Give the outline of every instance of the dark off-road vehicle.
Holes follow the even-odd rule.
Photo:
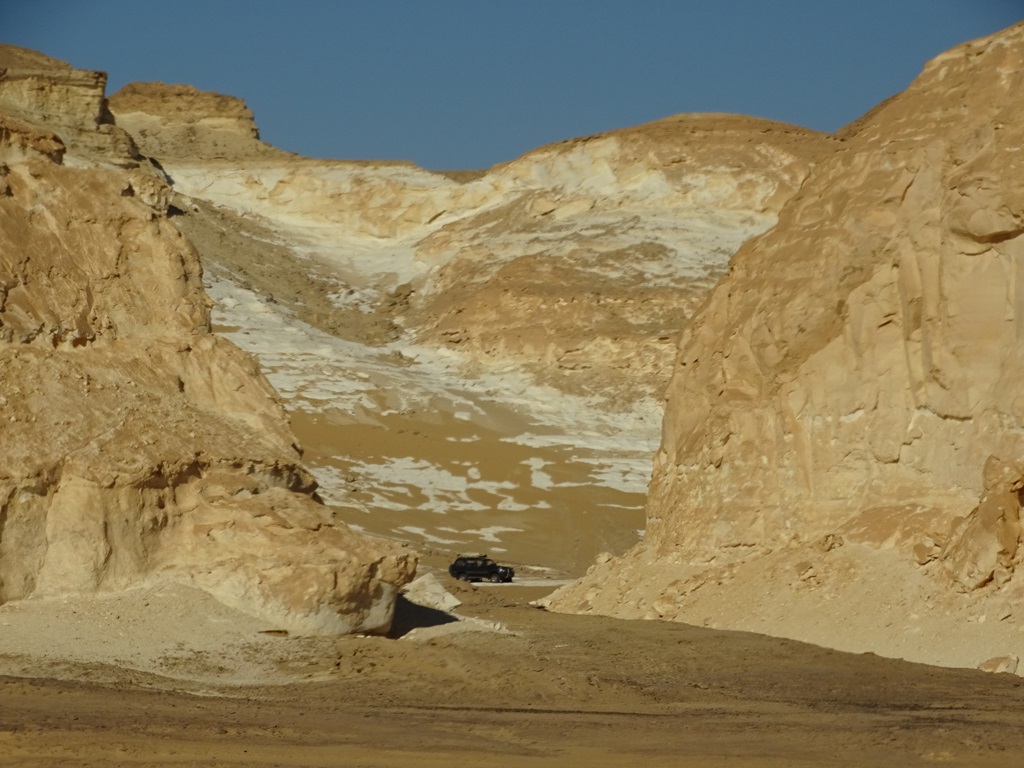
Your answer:
[[[486,580],[494,583],[511,582],[515,574],[513,568],[499,565],[485,555],[459,555],[449,567],[449,572],[451,576],[459,580],[468,582]]]

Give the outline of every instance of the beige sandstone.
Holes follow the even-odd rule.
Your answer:
[[[416,559],[406,551],[348,530],[318,501],[312,476],[304,469],[281,402],[251,357],[210,332],[209,302],[203,290],[198,254],[167,217],[171,189],[133,155],[133,143],[107,141],[120,135],[105,109],[102,74],[81,72],[32,53],[0,46],[0,112],[0,146],[4,191],[0,198],[0,431],[0,601],[123,589],[172,580],[201,587],[228,605],[298,633],[388,630],[398,588],[412,577]]]
[[[743,239],[772,225],[782,203],[796,191],[817,159],[831,151],[833,139],[798,127],[732,115],[679,115],[641,126],[543,147],[488,172],[488,178],[512,180],[517,195],[507,195],[500,206],[448,223],[420,242],[419,252],[438,266],[412,296],[408,321],[423,339],[457,348],[484,366],[510,363],[561,389],[602,397],[604,408],[625,410],[640,399],[661,397],[674,351],[672,340]]]
[[[67,64],[34,51],[3,44],[0,48],[0,114],[37,123],[57,133],[65,145],[91,160],[112,160],[122,165],[131,166],[140,158],[131,136],[115,124],[105,99],[106,73],[74,69]]]
[[[111,98],[111,110],[164,169],[174,191],[174,221],[201,252],[220,330],[259,358],[293,414],[325,498],[345,520],[387,536],[410,540],[423,549],[484,550],[560,574],[581,572],[597,550],[622,551],[636,542],[676,333],[744,239],[769,227],[816,162],[840,144],[833,138],[793,126],[730,115],[677,116],[635,128],[549,145],[486,171],[435,173],[407,163],[319,160],[288,155],[259,143],[249,111],[237,100],[185,87],[135,83]]]
[[[678,116],[640,127],[553,145],[477,174],[437,174],[406,164],[309,160],[261,144],[250,113],[241,101],[184,87],[136,83],[112,98],[112,111],[167,172],[181,223],[211,264],[225,265],[300,317],[344,338],[374,345],[405,339],[446,351],[465,373],[529,374],[554,394],[541,407],[557,410],[559,394],[591,396],[603,409],[628,412],[658,396],[672,370],[662,445],[654,461],[646,538],[629,557],[598,564],[583,582],[552,600],[552,607],[637,617],[682,619],[800,637],[828,645],[969,666],[1010,651],[1017,619],[1004,608],[1015,600],[1018,526],[1016,510],[1019,353],[1016,329],[1020,130],[1013,120],[1019,28],[939,56],[912,87],[832,137],[754,119],[716,115]],[[962,620],[947,647],[934,637]],[[674,368],[672,339],[685,324]],[[281,265],[260,274],[254,263]],[[872,572],[886,575],[864,588]]]
[[[1003,765],[1022,749],[1019,704],[1021,464],[1017,442],[1015,281],[1019,133],[994,148],[983,116],[1019,89],[1019,31],[947,55],[915,89],[832,138],[747,118],[694,115],[545,148],[485,173],[431,174],[408,164],[313,162],[261,145],[243,103],[178,85],[126,88],[113,111],[155,163],[116,141],[95,77],[31,52],[0,46],[0,668],[2,684],[0,753],[14,761],[174,764],[448,764],[469,754],[493,764],[695,764]],[[672,340],[743,239],[772,227],[780,226],[746,248],[689,328],[674,381],[647,543],[622,559],[623,498],[609,472],[579,473],[595,456],[551,433],[566,426],[601,443],[627,444],[647,428],[627,410],[665,383]],[[338,524],[345,517],[406,522],[392,536],[478,535],[489,544],[524,520],[519,584],[480,588],[443,581],[451,540],[424,554],[428,573],[412,583],[409,553]],[[529,609],[574,548],[600,553],[586,579],[557,597],[558,609],[747,629],[864,653],[855,656],[745,632],[562,615]],[[329,471],[319,489],[303,467],[281,404],[323,445],[309,451],[349,452],[345,486],[378,494],[364,509],[318,504],[315,493],[341,495]],[[362,478],[353,468],[389,453],[428,470],[402,486],[400,461]],[[465,517],[420,477],[465,482]],[[283,398],[225,335],[260,353]],[[876,652],[971,670],[937,670],[876,657]],[[218,310],[212,317],[200,283],[200,257]],[[559,411],[538,436],[517,425]],[[523,371],[556,386],[516,390]],[[42,124],[29,92],[61,116]],[[710,433],[713,443],[673,432],[680,424]],[[472,369],[485,374],[483,396],[469,395]],[[601,396],[601,407],[581,410],[577,392]],[[894,450],[891,419],[911,423]],[[978,181],[952,190],[958,167]],[[1007,271],[1003,295],[993,288],[997,266]],[[356,637],[293,637],[349,629]],[[908,188],[888,178],[913,166]],[[282,355],[267,340],[277,331],[289,350]]]
[[[288,156],[288,154],[260,141],[253,114],[241,99],[200,90],[188,85],[166,85],[162,83],[131,83],[109,98],[110,109],[117,117],[118,125],[130,132],[142,152],[156,158],[199,157],[209,159],[250,155]]]
[[[798,188],[815,161],[839,142],[806,129],[735,115],[688,115],[540,148],[518,159],[477,174],[437,174],[407,164],[316,160],[289,155],[260,142],[251,113],[239,99],[158,83],[132,83],[111,98],[111,110],[147,152],[157,157],[180,194],[240,215],[240,226],[266,225],[263,240],[290,242],[302,270],[321,270],[376,305],[421,342],[448,348],[483,370],[512,364],[561,389],[605,397],[607,406],[626,410],[636,401],[661,396],[677,328],[721,272],[740,241],[772,225],[782,203]]]
[[[997,605],[1015,602],[1023,586],[1018,569],[1024,423],[1021,283],[1024,246],[1022,75],[1024,24],[965,45],[934,59],[908,89],[841,132],[841,148],[819,163],[797,194],[783,208],[775,228],[745,244],[680,340],[649,500],[647,538],[626,557],[603,566],[551,602],[556,608],[698,620],[738,627],[932,660],[927,638],[909,638],[912,611],[947,633],[951,645],[970,635],[979,655],[987,632],[941,616],[1000,611],[1004,626],[991,632],[1006,641],[1006,623],[1017,623]],[[787,556],[805,590],[768,618],[776,606],[769,569]],[[748,599],[742,607],[709,610],[712,603],[736,596],[736,571],[745,572]],[[841,626],[821,628],[843,614],[860,612],[874,640]],[[864,555],[834,590],[818,589],[855,550]],[[857,596],[879,581],[888,583],[889,598],[870,606]],[[914,569],[921,571],[924,605],[904,605],[917,588]],[[948,663],[978,664],[966,649],[947,653]],[[667,570],[689,580],[690,587],[673,586]],[[823,593],[832,604],[808,608]]]

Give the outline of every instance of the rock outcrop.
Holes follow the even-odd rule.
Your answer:
[[[817,160],[832,151],[834,139],[798,127],[732,115],[679,115],[641,126],[542,147],[510,163],[492,169],[486,177],[504,181],[510,192],[499,203],[446,224],[420,242],[418,252],[437,268],[416,289],[407,318],[423,340],[455,347],[486,368],[490,360],[528,370],[539,380],[565,390],[599,398],[603,408],[627,411],[634,402],[662,396],[673,356],[675,334],[724,270],[731,254],[748,237],[772,226],[783,202],[797,190]]]
[[[840,145],[833,137],[788,125],[731,115],[681,115],[634,128],[549,145],[483,172],[434,173],[408,163],[317,160],[276,152],[257,141],[247,109],[237,100],[175,86],[136,83],[111,98],[111,110],[147,153],[154,153],[173,185],[178,226],[201,250],[212,292],[221,299],[219,321],[238,343],[260,355],[272,380],[291,401],[326,499],[372,531],[475,550],[498,546],[510,557],[577,572],[601,549],[623,550],[636,541],[676,335],[741,242],[773,225],[784,202],[798,189],[814,164]],[[303,322],[336,337],[325,340]]]
[[[241,99],[197,89],[189,85],[168,85],[161,83],[136,83],[128,84],[109,99],[110,111],[117,116],[117,123],[131,134],[144,154],[159,158],[198,158],[213,159],[229,157],[235,159],[245,156],[290,156],[284,152],[260,141],[253,114]]]
[[[681,338],[650,492],[646,539],[630,555],[595,568],[588,578],[550,601],[558,609],[709,621],[916,658],[928,657],[925,640],[905,636],[911,628],[906,612],[940,611],[935,602],[966,589],[976,611],[1024,592],[1019,566],[1021,459],[1024,454],[1024,292],[1024,194],[1020,183],[1024,170],[1024,82],[1019,64],[1024,56],[1024,24],[957,48],[931,61],[911,87],[838,134],[842,146],[816,166],[798,193],[783,207],[776,227],[745,244]],[[907,567],[927,574],[925,605],[905,609],[892,598],[870,608],[875,640],[849,639],[829,619],[861,605],[852,595],[867,579],[888,581],[891,595],[900,593]],[[794,582],[805,592],[766,621],[770,577],[757,584],[756,570],[780,563],[789,552]],[[822,586],[839,560],[861,550],[878,568],[880,552],[894,556],[888,571],[849,571],[850,585]],[[746,573],[749,601],[739,610],[711,606],[741,592],[734,582]],[[810,627],[808,603],[827,594],[830,605],[818,607],[818,627]],[[968,631],[949,619],[951,639]]]
[[[400,326],[425,343],[452,349],[481,368],[513,364],[562,389],[606,398],[606,406],[627,410],[637,400],[660,397],[679,325],[724,269],[727,259],[746,237],[767,229],[816,161],[839,143],[830,137],[794,126],[730,115],[688,115],[540,148],[516,160],[477,174],[437,174],[409,164],[313,160],[283,153],[259,141],[251,113],[239,99],[158,83],[132,83],[111,98],[111,110],[134,135],[145,152],[158,158],[181,195],[268,225],[264,239],[296,243],[303,255],[317,257],[305,267],[332,273],[336,296],[347,292],[363,305],[389,308]]]
[[[249,355],[210,332],[209,302],[203,290],[198,255],[167,214],[172,190],[142,160],[105,108],[102,73],[84,73],[31,52],[0,46],[0,442],[0,601],[122,589],[157,580],[174,580],[202,587],[227,604],[296,633],[387,631],[398,588],[412,578],[416,558],[395,546],[349,531],[317,500],[313,477],[304,468],[280,400]]]
[[[9,45],[0,45],[0,114],[45,126],[59,135],[65,145],[91,160],[113,160],[126,165],[134,165],[139,158],[138,152],[129,134],[116,125],[107,105],[105,94],[107,75],[102,72],[75,69],[65,63],[31,50]]]

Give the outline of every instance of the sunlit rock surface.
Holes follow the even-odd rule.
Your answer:
[[[1021,457],[1024,453],[1024,300],[1020,282],[1024,272],[1024,140],[1023,25],[960,47],[934,59],[910,87],[838,134],[842,145],[814,168],[799,192],[783,206],[777,226],[741,247],[725,276],[682,334],[668,397],[661,447],[655,458],[645,541],[624,557],[595,567],[587,578],[553,598],[551,607],[631,616],[662,617],[787,635],[851,650],[870,650],[926,661],[974,666],[990,656],[1024,651],[1017,609],[1024,586],[1019,567]]]
[[[258,356],[273,383],[284,396],[324,496],[346,521],[441,551],[488,551],[520,562],[578,574],[599,550],[623,551],[637,541],[676,334],[743,240],[773,225],[780,207],[837,140],[804,129],[733,115],[678,116],[631,129],[550,145],[484,172],[434,173],[407,163],[318,160],[287,155],[260,143],[240,101],[176,86],[133,84],[111,98],[112,111],[168,173],[182,214],[174,219],[202,253],[218,329]]]
[[[412,577],[416,560],[406,551],[348,530],[316,499],[313,477],[304,469],[282,404],[250,356],[212,333],[197,251],[168,218],[171,190],[157,170],[142,159],[106,110],[102,73],[83,72],[22,49],[0,46],[0,445],[0,601],[124,589],[170,579],[202,587],[227,604],[296,633],[387,631],[398,588]]]

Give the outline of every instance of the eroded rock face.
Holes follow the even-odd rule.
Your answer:
[[[1024,483],[1024,469],[1017,465],[991,457],[986,463],[984,477],[985,487],[977,507],[962,521],[955,521],[948,540],[940,551],[940,556],[947,569],[964,590],[976,590],[993,583],[998,586],[1006,585],[1012,578],[1019,561],[1018,552],[1021,542],[1020,516]]]
[[[102,72],[74,69],[67,64],[34,51],[9,45],[0,45],[0,113],[6,118],[18,118],[45,126],[57,134],[68,148],[93,160],[115,160],[130,165],[140,158],[131,136],[115,124],[107,106],[105,91],[107,76]]]
[[[220,121],[243,107],[235,100],[149,83],[111,97],[111,108],[120,124],[149,133],[138,144],[156,156],[174,186],[178,225],[200,249],[225,333],[259,356],[286,397],[311,448],[308,458],[329,502],[380,533],[476,552],[500,543],[510,557],[577,572],[600,549],[621,551],[636,541],[677,332],[745,239],[769,227],[816,162],[840,144],[834,138],[792,126],[730,115],[678,116],[635,128],[550,145],[485,171],[434,173],[408,163],[317,160],[260,149],[248,123],[239,119],[230,141]],[[290,332],[287,341],[262,320],[272,317]],[[370,440],[353,439],[348,424],[367,430]],[[336,338],[323,340],[303,322]]]
[[[189,85],[172,85],[136,82],[127,85],[110,98],[110,109],[117,117],[118,124],[130,132],[146,155],[163,158],[186,157],[200,157],[209,159],[247,155],[265,155],[288,156],[283,152],[260,141],[253,114],[241,99],[197,89]]]
[[[251,357],[209,331],[209,310],[196,251],[167,218],[169,191],[154,173],[91,163],[83,150],[72,167],[62,164],[65,145],[57,133],[78,120],[64,115],[55,127],[45,122],[63,104],[96,106],[96,80],[57,66],[55,100],[18,100],[17,117],[0,117],[0,445],[0,601],[132,587],[151,580],[170,579],[200,586],[228,604],[297,633],[387,630],[398,588],[412,577],[416,559],[408,552],[347,530],[315,497],[315,482],[299,463],[300,455],[279,400]],[[56,68],[48,64],[23,76],[9,66],[0,78],[0,112],[12,102],[6,84],[34,78],[32,92],[47,94],[47,72]],[[27,54],[0,47],[0,62],[22,61]],[[75,135],[76,147],[99,147],[87,136]]]
[[[311,160],[286,154],[258,141],[251,113],[239,99],[158,83],[135,83],[111,97],[111,110],[168,172],[178,193],[268,226],[268,238],[288,243],[309,260],[303,269],[332,273],[336,294],[395,317],[396,327],[374,339],[394,340],[404,328],[420,342],[447,349],[482,369],[512,365],[562,389],[602,398],[608,408],[623,409],[661,395],[679,326],[720,274],[740,242],[772,225],[783,202],[795,192],[815,162],[839,143],[830,137],[790,125],[732,115],[689,115],[540,148],[516,160],[476,174],[437,174],[409,164]]]
[[[1024,237],[1024,124],[1022,120],[1024,25],[954,49],[932,61],[909,89],[839,134],[843,146],[816,166],[799,192],[783,207],[776,227],[747,243],[681,337],[649,499],[647,540],[622,561],[595,568],[593,575],[552,602],[554,606],[614,613],[644,613],[691,620],[690,606],[726,594],[731,565],[805,551],[829,537],[877,551],[893,551],[929,570],[938,596],[951,589],[946,573],[964,590],[1019,589],[1019,461],[1024,452],[1024,330]],[[700,583],[701,599],[688,597],[687,576],[675,585],[644,579],[641,563],[718,572]],[[894,651],[893,634],[910,630],[892,605],[876,607],[897,630],[879,632],[877,647],[913,658],[913,643]],[[840,551],[827,548],[797,569],[811,585]],[[784,612],[758,629],[787,634]],[[831,644],[842,644],[842,630],[834,629]],[[789,629],[804,638],[818,630]],[[752,626],[732,617],[724,625]]]
[[[1024,448],[1018,429],[1024,419],[1020,302],[1017,289],[1023,255],[1024,199],[1019,179],[1024,168],[1024,127],[1019,120],[1021,75],[1012,65],[1024,48],[1024,26],[956,50],[933,61],[915,83],[846,139],[845,147],[822,163],[780,216],[779,226],[739,251],[730,272],[681,340],[652,491],[650,536],[657,546],[691,550],[777,545],[794,535],[814,536],[873,506],[908,500],[962,514],[973,508],[981,488],[981,469],[990,455],[1014,459]],[[678,509],[705,510],[682,518]]]
[[[516,194],[507,194],[501,204],[450,222],[420,242],[418,252],[437,267],[413,296],[408,318],[423,340],[455,347],[485,367],[493,361],[530,371],[537,379],[569,391],[600,397],[605,408],[627,410],[631,403],[661,396],[674,352],[674,335],[723,271],[729,257],[745,239],[773,225],[781,204],[795,192],[817,160],[833,150],[831,138],[790,125],[730,115],[680,115],[637,127],[544,147],[489,172],[488,177],[504,181]]]

